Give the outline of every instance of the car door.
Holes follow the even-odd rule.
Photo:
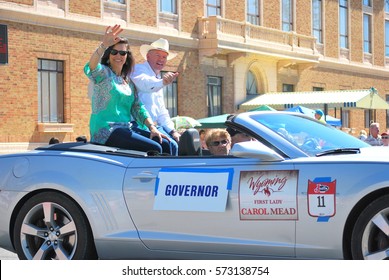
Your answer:
[[[289,161],[273,162],[262,162],[257,159],[247,159],[231,157],[191,157],[161,158],[137,158],[128,167],[124,183],[124,195],[131,216],[143,243],[150,249],[216,254],[223,254],[291,257],[295,255],[295,222],[298,218],[296,193],[298,173]]]

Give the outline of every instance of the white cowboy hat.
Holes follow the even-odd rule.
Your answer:
[[[167,40],[162,38],[159,39],[149,45],[141,45],[140,50],[140,52],[142,56],[146,61],[147,59],[147,53],[151,50],[160,50],[165,52],[168,54],[167,59],[168,60],[173,59],[178,54],[169,52],[169,44]]]

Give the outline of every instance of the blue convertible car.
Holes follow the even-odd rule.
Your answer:
[[[149,258],[188,259],[388,259],[389,252],[389,149],[385,147],[373,147],[335,128],[298,113],[282,112],[251,112],[239,114],[226,122],[226,126],[240,130],[257,140],[235,144],[228,156],[215,156],[202,154],[197,130],[189,129],[183,134],[180,143],[181,155],[177,157],[119,149],[88,143],[62,143],[39,148],[29,152],[0,156],[0,247],[17,253],[19,259],[145,259]]]

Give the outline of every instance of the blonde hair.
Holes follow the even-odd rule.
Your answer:
[[[214,139],[219,138],[224,138],[228,140],[231,144],[231,137],[229,133],[224,129],[212,129],[206,134],[205,139],[206,145],[209,147],[214,140]]]

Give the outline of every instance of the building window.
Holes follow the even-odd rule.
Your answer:
[[[105,0],[108,2],[114,2],[118,3],[125,4],[125,0]]]
[[[255,76],[252,71],[250,71],[247,73],[246,82],[246,95],[254,95],[258,94],[257,85],[256,79]]]
[[[365,14],[363,16],[363,26],[364,48],[364,52],[367,53],[371,53],[371,15]]]
[[[177,107],[177,98],[178,94],[177,89],[177,79],[172,83],[168,85],[163,87],[163,92],[165,105],[167,109],[169,112],[170,116],[177,116],[178,112]],[[168,72],[164,71],[161,71],[161,76]]]
[[[340,47],[343,48],[348,49],[348,0],[339,0],[339,29],[340,43]]]
[[[285,31],[293,31],[293,0],[282,0],[282,30]]]
[[[323,43],[322,36],[322,0],[313,0],[312,3],[312,29],[313,37],[315,37],[316,38],[318,43]]]
[[[386,57],[389,57],[389,20],[386,20],[385,23],[385,53]]]
[[[371,0],[363,0],[363,5],[369,7],[371,7]]]
[[[386,127],[389,128],[389,110],[386,110]],[[385,97],[386,99],[386,101],[389,105],[389,95],[386,95]]]
[[[160,0],[160,12],[170,13],[175,14],[177,14],[177,11],[176,0]]]
[[[207,16],[221,16],[221,1],[219,0],[207,0],[206,4]]]
[[[247,22],[248,22],[255,25],[260,25],[260,21],[259,10],[260,12],[259,5],[259,0],[247,0]]]
[[[38,59],[38,122],[45,123],[60,123],[64,122],[64,73],[63,69],[64,63],[63,61],[50,60],[42,59]]]
[[[389,13],[389,0],[385,0],[385,12],[388,13]]]
[[[222,114],[222,106],[221,102],[222,88],[222,78],[220,77],[212,76],[208,76],[207,83],[207,94],[208,112],[208,116],[214,116]]]
[[[294,85],[292,84],[283,84],[282,87],[282,91],[285,92],[294,92]]]
[[[349,120],[350,112],[349,110],[342,110],[341,117],[342,127],[348,127],[349,129],[350,125]]]
[[[374,110],[368,109],[366,110],[364,110],[365,116],[365,127],[369,128],[371,123],[374,122],[374,118],[373,113]]]
[[[324,88],[322,87],[313,87],[313,91],[324,91]]]

